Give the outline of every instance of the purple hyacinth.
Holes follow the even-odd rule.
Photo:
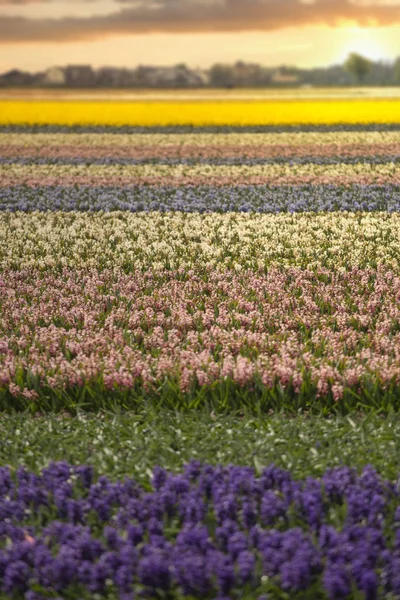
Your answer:
[[[36,600],[37,584],[61,596],[72,590],[86,589],[88,593],[106,597],[110,589],[121,597],[130,598],[141,589],[148,595],[164,593],[189,595],[194,598],[238,596],[244,590],[255,598],[266,581],[284,593],[302,593],[320,586],[329,598],[345,598],[354,590],[369,600],[376,600],[383,589],[386,594],[400,595],[400,559],[399,496],[393,483],[385,480],[369,466],[360,475],[345,467],[327,471],[321,479],[294,480],[290,473],[270,465],[258,476],[248,467],[204,465],[192,462],[179,474],[157,469],[153,479],[154,487],[144,489],[132,479],[112,483],[106,476],[96,479],[91,469],[71,466],[64,462],[51,464],[39,475],[20,468],[15,474],[3,467],[0,472],[0,516],[0,589],[5,594],[23,595]],[[31,506],[40,506],[43,526],[37,520]]]

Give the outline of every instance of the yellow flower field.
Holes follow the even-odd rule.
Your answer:
[[[227,126],[232,125],[248,126],[257,125],[351,124],[384,123],[400,123],[400,99],[377,99],[357,100],[347,99],[345,100],[278,100],[256,101],[158,101],[151,102],[135,101],[80,101],[8,100],[0,101],[0,125],[97,125],[120,126],[124,125],[139,126],[193,125]]]

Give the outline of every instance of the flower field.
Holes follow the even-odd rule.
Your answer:
[[[127,408],[152,400],[172,408],[211,404],[215,410],[257,405],[263,409],[320,407],[398,406],[400,373],[399,337],[400,251],[400,129],[395,127],[398,101],[366,99],[357,114],[358,100],[271,101],[265,114],[266,103],[219,103],[214,128],[200,127],[208,122],[208,101],[184,103],[188,112],[180,111],[176,102],[163,102],[152,115],[159,127],[142,116],[152,103],[122,103],[118,112],[113,103],[77,102],[27,102],[26,118],[20,114],[21,102],[5,102],[0,135],[0,219],[1,305],[0,406],[41,408],[107,407],[111,400]],[[390,120],[354,126],[356,115],[381,107],[391,107]],[[197,108],[192,131],[178,123]],[[228,131],[222,126],[235,109],[241,115]],[[257,118],[259,132],[237,124]],[[35,110],[46,116],[50,129],[43,128]],[[110,127],[130,109],[122,128]],[[289,106],[295,127],[284,125]],[[304,128],[297,124],[311,119]]]
[[[319,99],[248,101],[76,101],[0,100],[0,409],[2,413],[0,455],[0,598],[39,600],[46,598],[155,598],[167,600],[396,599],[400,597],[400,491],[397,474],[400,457],[397,416],[400,405],[400,101],[391,99]]]
[[[375,598],[386,591],[400,593],[398,574],[400,555],[400,511],[395,502],[398,493],[393,485],[367,467],[359,477],[348,467],[327,471],[321,479],[293,480],[289,472],[270,466],[256,479],[252,470],[245,467],[214,467],[191,461],[182,474],[172,474],[158,467],[153,471],[153,492],[148,492],[131,479],[114,483],[104,476],[95,481],[91,467],[73,467],[64,462],[53,463],[38,475],[19,468],[14,481],[7,467],[1,470],[2,492],[14,499],[0,504],[3,519],[0,533],[10,541],[1,558],[3,588],[6,594],[25,593],[26,598],[36,598],[51,588],[63,597],[93,597],[87,593],[110,598],[132,597],[133,588],[140,597],[159,597],[161,589],[165,595],[196,598],[274,597],[282,589],[281,597],[294,592],[308,592],[310,598],[347,598],[356,585],[364,598]],[[53,519],[38,529],[38,518],[31,512],[47,513],[51,504]],[[27,591],[29,579],[35,581],[35,591]]]
[[[259,126],[329,125],[353,124],[357,125],[396,124],[400,123],[400,104],[397,98],[372,98],[365,99],[348,98],[338,98],[334,100],[322,98],[305,101],[287,100],[282,98],[250,101],[235,99],[227,101],[206,99],[199,101],[177,99],[168,101],[107,101],[89,100],[81,101],[64,99],[55,101],[43,100],[30,101],[20,100],[0,100],[1,123],[7,126],[60,126],[79,127],[83,126],[124,127],[128,126],[145,127],[185,126],[194,127],[215,126],[219,127],[246,126]]]

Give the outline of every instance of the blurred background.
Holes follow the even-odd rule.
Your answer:
[[[293,88],[364,86],[400,86],[400,0],[0,0],[0,87],[102,88]]]

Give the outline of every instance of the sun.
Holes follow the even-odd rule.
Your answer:
[[[353,25],[351,26],[343,27],[343,32],[345,37],[341,59],[344,60],[349,54],[354,52],[366,57],[373,61],[385,60],[390,54],[387,41],[381,28],[373,27],[362,27]]]

